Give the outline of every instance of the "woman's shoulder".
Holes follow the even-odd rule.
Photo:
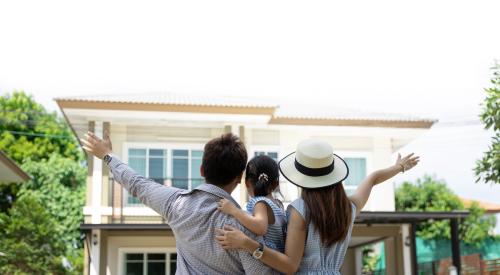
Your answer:
[[[302,198],[298,198],[288,205],[287,210],[287,212],[290,212],[292,208],[296,210],[301,216],[305,217],[305,204]]]

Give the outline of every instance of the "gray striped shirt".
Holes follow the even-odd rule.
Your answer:
[[[215,240],[215,228],[221,228],[226,224],[234,226],[255,240],[263,242],[262,237],[258,237],[238,223],[236,219],[217,210],[217,202],[222,198],[226,198],[239,207],[238,203],[224,190],[212,184],[203,184],[191,191],[165,186],[157,183],[140,175],[113,155],[111,160],[108,164],[115,180],[122,184],[132,195],[138,198],[144,204],[154,210],[166,219],[176,238],[177,258],[177,274],[279,274],[254,258],[247,252],[243,250],[224,250]]]

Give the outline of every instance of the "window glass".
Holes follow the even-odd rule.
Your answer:
[[[172,253],[171,255],[170,253],[170,274],[175,274],[176,272],[176,263],[177,255],[176,253]]]
[[[366,159],[364,158],[344,158],[345,161],[349,168],[349,174],[347,178],[344,182],[345,185],[350,186],[357,186],[366,176]]]
[[[147,256],[148,261],[147,266],[147,274],[150,275],[165,275],[166,273],[166,254],[164,253],[157,253],[151,254],[150,252]]]
[[[276,161],[278,161],[278,153],[273,151],[255,151],[254,154],[254,156],[265,155],[269,156],[271,158]]]
[[[188,150],[173,150],[173,166],[172,185],[178,188],[187,189],[189,188],[188,163]]]
[[[161,184],[163,184],[164,180],[166,177],[166,154],[165,150],[151,149],[149,151],[149,172],[148,177],[152,179]]]
[[[199,185],[203,183],[203,178],[201,177],[200,170],[201,162],[202,164],[203,151],[199,150],[194,150],[192,151],[191,152],[191,188],[195,188]]]
[[[147,176],[146,175],[146,149],[129,149],[129,157],[128,162],[130,167],[138,173],[138,174]],[[141,204],[139,200],[136,198],[130,195],[127,196],[126,204],[129,205],[134,205]]]
[[[125,274],[128,275],[168,275],[166,274],[172,275],[176,273],[176,260],[177,256],[176,253],[125,253]]]
[[[135,253],[131,254],[126,254],[125,270],[125,274],[128,275],[143,275],[144,267],[144,261],[143,254],[141,253]]]

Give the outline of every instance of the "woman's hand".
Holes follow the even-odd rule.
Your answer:
[[[218,210],[221,211],[226,214],[233,216],[235,216],[235,212],[239,210],[233,203],[226,199],[221,199],[218,203]]]
[[[402,172],[408,171],[409,170],[418,164],[419,160],[419,156],[414,156],[413,157],[414,153],[412,153],[408,155],[403,158],[401,158],[401,154],[398,153],[398,157],[396,163],[396,165],[400,166],[402,170]]]
[[[231,226],[225,225],[223,229],[216,228],[216,235],[215,237],[217,242],[221,245],[223,249],[246,249],[246,243],[249,238],[241,231]]]
[[[102,160],[107,154],[111,154],[112,152],[112,145],[110,140],[109,133],[106,131],[104,134],[104,139],[99,138],[95,134],[91,132],[87,132],[87,134],[85,134],[85,139],[80,139],[83,145],[83,149]]]

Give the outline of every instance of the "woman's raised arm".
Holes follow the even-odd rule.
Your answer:
[[[371,193],[372,188],[376,185],[389,179],[393,177],[399,173],[409,170],[418,164],[419,160],[419,156],[413,156],[413,153],[401,158],[401,154],[398,154],[398,158],[395,164],[387,168],[375,171],[369,175],[361,182],[356,191],[351,197],[350,195],[350,200],[356,205],[357,213],[355,214],[359,214],[361,210],[365,205]]]

